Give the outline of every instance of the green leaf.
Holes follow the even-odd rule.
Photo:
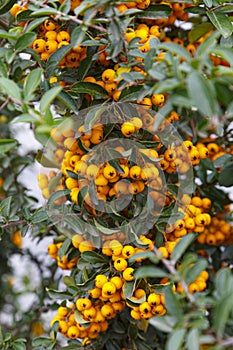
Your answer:
[[[66,0],[62,3],[61,4],[59,8],[59,10],[61,13],[68,14],[68,13],[70,10],[70,5],[71,7],[70,0]]]
[[[171,10],[170,6],[161,4],[163,5],[151,5],[143,11],[141,13],[137,14],[137,18],[150,19],[159,19],[167,17],[170,15],[172,10]]]
[[[29,33],[25,33],[21,36],[19,38],[15,44],[15,50],[18,52],[20,52],[27,48],[35,39],[36,37],[36,33],[28,32]]]
[[[213,50],[212,53],[213,53],[225,60],[232,66],[233,64],[233,55],[232,48],[227,47],[223,47],[219,46]]]
[[[1,139],[0,142],[0,155],[1,153],[5,153],[7,152],[11,149],[15,147],[17,145],[17,141],[13,139]]]
[[[170,336],[167,343],[166,344],[166,350],[180,350],[184,341],[186,333],[186,330],[184,329],[179,329],[174,331],[173,331]]]
[[[196,233],[190,233],[181,238],[177,244],[176,245],[172,253],[172,260],[176,263],[184,253],[187,249],[197,237],[199,235]]]
[[[227,323],[229,316],[233,307],[233,291],[230,291],[232,292],[218,303],[215,309],[214,316],[214,326],[216,330],[217,334],[217,336],[221,338],[223,336],[226,323]]]
[[[187,80],[189,97],[192,99],[195,105],[202,114],[202,115],[206,117],[210,117],[214,115],[215,113],[215,97],[213,92],[210,86],[210,81],[207,80],[203,75],[196,71],[192,71],[188,76]]]
[[[138,259],[149,259],[152,263],[156,264],[160,261],[158,257],[153,252],[149,251],[143,251],[145,252],[140,252],[135,254],[131,257],[128,260],[129,264],[133,263]]]
[[[82,27],[80,26],[76,26],[76,28],[72,31],[71,38],[71,43],[72,47],[76,47],[81,44],[85,37],[85,33]]]
[[[217,168],[224,166],[224,164],[228,162],[230,160],[232,160],[233,156],[230,154],[225,154],[217,158],[214,162],[214,167]]]
[[[43,209],[43,208],[39,210],[32,215],[31,220],[32,223],[35,224],[45,221],[48,219],[48,215],[45,209]]]
[[[64,196],[68,195],[70,194],[70,190],[66,189],[62,190],[59,190],[55,192],[49,197],[48,201],[48,205],[49,205],[53,203],[57,200],[63,197]]]
[[[52,289],[46,288],[46,291],[51,299],[55,300],[70,299],[74,297],[68,293],[64,291],[60,291]]]
[[[47,15],[54,15],[52,14],[56,15],[57,14],[58,16],[58,11],[56,9],[49,7],[48,8],[44,8],[38,9],[30,15],[32,16],[35,17],[33,16],[37,17]]]
[[[138,99],[142,91],[143,86],[139,84],[137,85],[133,85],[126,88],[122,90],[119,100],[121,102],[127,102],[134,101]]]
[[[42,17],[34,20],[29,23],[26,28],[26,33],[29,32],[33,31],[36,28],[41,24],[45,22],[44,21],[49,17],[45,16],[47,17]]]
[[[6,64],[4,64],[1,60],[0,63],[0,76],[3,77],[7,77],[8,73],[8,68]]]
[[[51,339],[44,337],[40,337],[42,336],[34,338],[32,340],[32,346],[35,347],[44,346],[48,346],[55,343],[54,342],[52,339]]]
[[[168,275],[168,273],[159,268],[158,268],[153,265],[150,265],[146,266],[142,266],[136,269],[134,273],[134,275],[136,279],[145,278],[160,278],[167,277]]]
[[[233,179],[232,175],[233,169],[233,162],[229,162],[231,163],[226,164],[223,168],[219,176],[219,184],[226,187],[229,187],[233,185]]]
[[[0,77],[0,87],[3,92],[4,93],[10,97],[18,101],[21,101],[21,93],[20,89],[17,84],[13,81],[7,78],[2,77],[1,79]]]
[[[81,256],[84,261],[85,259],[88,263],[93,264],[100,263],[104,264],[108,263],[108,260],[106,258],[94,251],[86,251],[88,252],[83,252]]]
[[[172,285],[170,284],[165,290],[165,303],[168,314],[172,316],[176,319],[181,319],[182,317],[182,309],[180,303],[178,299],[178,295],[174,293],[172,289]]]
[[[220,11],[216,10],[217,11],[207,11],[207,15],[212,23],[216,28],[222,35],[225,38],[229,37],[232,33],[233,29],[233,26],[230,20],[227,15]]]
[[[190,43],[193,43],[197,41],[198,40],[212,29],[213,29],[213,25],[209,22],[204,22],[194,27],[189,33],[189,37]]]
[[[0,15],[2,15],[9,11],[12,7],[17,1],[18,0],[9,0],[5,1],[1,4],[0,9]]]
[[[22,114],[14,118],[11,122],[13,124],[24,122],[29,123],[39,123],[40,119],[34,115],[28,114]]]
[[[49,107],[52,102],[57,96],[61,91],[62,89],[62,87],[58,86],[56,86],[47,91],[42,97],[40,101],[40,111],[43,113],[45,113],[47,108]]]
[[[61,260],[62,258],[62,257],[66,255],[72,245],[72,242],[70,238],[66,238],[65,240],[60,247],[58,251],[58,255]]]
[[[166,315],[165,317],[161,318],[156,316],[150,319],[149,322],[152,326],[165,333],[171,333],[174,321],[171,317]]]
[[[136,280],[130,282],[126,282],[125,280],[123,287],[123,293],[125,298],[130,299],[131,299],[132,296],[134,292],[136,283]]]
[[[88,321],[84,320],[82,315],[81,312],[80,312],[77,310],[75,310],[74,315],[75,321],[80,324],[90,324],[90,321]]]
[[[34,92],[40,83],[42,78],[42,74],[43,72],[42,68],[37,68],[35,69],[34,69],[28,74],[27,75],[24,82],[24,98],[26,101],[30,101],[29,97],[31,97],[33,92]]]
[[[104,226],[103,226],[100,224],[94,219],[94,226],[101,232],[106,235],[111,235],[118,231],[120,230],[118,229],[119,230],[115,229],[108,228]]]
[[[21,341],[18,339],[14,341],[13,344],[13,350],[26,350],[26,345],[25,343],[26,339],[25,341]]]
[[[45,156],[41,150],[40,149],[37,153],[36,158],[37,162],[38,162],[45,167],[56,168],[58,168],[58,164],[53,161]],[[42,135],[40,134],[35,133],[36,138],[38,138],[38,135]],[[47,144],[48,139],[46,137],[45,140]]]
[[[204,0],[205,5],[210,8],[210,6],[211,8],[213,4],[212,0]]]
[[[1,201],[0,206],[0,212],[4,217],[9,218],[10,214],[11,205],[12,201],[12,196],[11,196]]]
[[[71,50],[72,46],[73,45],[69,44],[61,47],[51,54],[46,64],[46,71],[49,76],[50,76],[55,73],[54,72],[62,59],[66,56],[67,53]]]
[[[199,258],[199,260],[194,263],[191,268],[188,269],[187,272],[185,279],[185,282],[188,284],[192,283],[208,265],[208,264],[207,260],[203,258]]]
[[[87,57],[82,60],[79,65],[77,75],[78,80],[83,80],[86,76],[91,66],[93,57],[92,55],[87,55]]]
[[[197,328],[194,328],[190,330],[187,336],[187,350],[198,350],[200,349],[199,342],[199,333]]]
[[[64,90],[58,94],[57,99],[61,101],[67,108],[71,110],[75,113],[77,113],[78,112],[77,101],[74,99],[72,97],[69,93]]]
[[[71,215],[65,215],[63,219],[63,220],[68,226],[69,227],[73,229],[75,233],[83,234],[83,220],[79,218],[74,214],[69,214]]]
[[[220,269],[217,273],[215,281],[215,286],[217,294],[217,297],[222,299],[226,296],[230,294],[233,290],[233,277],[231,271],[227,268],[222,268],[224,269]]]
[[[179,56],[185,58],[185,60],[189,61],[190,60],[190,56],[185,48],[178,44],[174,43],[160,43],[159,46],[159,48],[161,48]]]
[[[105,89],[101,86],[95,83],[89,82],[79,82],[72,85],[71,90],[79,94],[82,93],[89,94],[92,96],[99,97],[103,98],[108,96],[108,95]]]

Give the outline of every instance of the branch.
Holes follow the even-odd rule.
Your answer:
[[[73,15],[66,14],[58,10],[56,10],[57,12],[56,18],[57,17],[59,18],[64,17],[68,18],[67,17],[72,21],[77,24],[81,26],[83,25],[97,30],[104,33],[108,33],[108,30],[101,26],[93,25],[95,24],[86,23],[82,20],[78,19],[77,16],[73,16]],[[31,0],[30,3],[32,3],[38,6],[47,9],[49,9],[52,8],[45,4],[39,3],[35,0]]]
[[[16,226],[18,225],[25,224],[28,222],[24,220],[19,220],[17,221],[12,221],[0,226],[0,228],[5,229],[12,226]]]
[[[176,275],[177,273],[177,272],[172,261],[170,261],[164,258],[161,259],[161,260],[164,265],[167,269],[172,275]],[[194,296],[188,291],[188,286],[187,284],[184,280],[180,282],[182,287],[186,294],[190,302],[193,303],[195,300]],[[161,256],[161,255],[156,247],[154,247],[154,251],[155,253],[158,257]]]

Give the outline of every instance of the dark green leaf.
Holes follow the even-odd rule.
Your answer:
[[[55,51],[55,52],[51,54],[46,64],[46,71],[49,76],[53,75],[55,69],[56,69],[60,62],[72,48],[72,44],[63,46]]]
[[[215,11],[207,11],[207,15],[212,23],[223,36],[223,37],[227,38],[228,37],[232,34],[233,28],[232,24],[230,20],[227,15],[226,15],[222,12],[217,10]]]
[[[221,167],[230,160],[232,160],[233,156],[230,154],[225,154],[217,158],[214,162],[214,167],[218,168]]]
[[[223,168],[219,176],[219,184],[226,187],[229,187],[233,185],[233,178],[232,174],[233,170],[233,162],[229,162],[231,163],[227,163]]]
[[[86,251],[88,252],[83,252],[82,255],[82,259],[85,260],[91,264],[101,263],[104,264],[108,263],[108,260],[104,257],[96,252],[92,251]]]
[[[134,101],[138,99],[142,91],[143,86],[139,84],[137,85],[130,86],[122,90],[119,100],[121,102],[127,102]]]
[[[78,75],[78,80],[83,80],[86,76],[90,68],[92,63],[92,58],[94,58],[90,55],[88,56],[81,61],[79,67],[78,66],[78,70],[77,77]]]
[[[72,97],[69,93],[64,90],[57,95],[57,99],[59,99],[67,108],[71,110],[75,113],[77,113],[78,112],[77,101],[74,99]]]
[[[4,1],[2,4],[1,2],[0,11],[0,15],[2,15],[9,11],[12,7],[17,1],[18,0],[8,0]]]
[[[79,94],[82,93],[86,94],[86,93],[91,95],[92,96],[96,96],[103,98],[108,96],[108,95],[105,89],[101,86],[95,83],[89,82],[79,82],[72,85],[71,90]]]
[[[165,5],[161,4],[162,5],[151,5],[146,9],[142,12],[137,15],[138,18],[149,19],[159,19],[168,17],[171,13],[171,9],[170,6]]]
[[[15,44],[15,47],[16,51],[20,52],[27,48],[35,39],[36,37],[36,33],[28,32],[29,33],[25,33],[21,36],[19,38]]]
[[[66,299],[70,299],[73,297],[70,294],[64,291],[64,292],[52,289],[46,288],[46,290],[49,296],[52,300],[59,300]]]
[[[190,44],[195,42],[205,35],[207,33],[213,28],[213,26],[212,24],[208,22],[204,22],[194,27],[189,33]]]

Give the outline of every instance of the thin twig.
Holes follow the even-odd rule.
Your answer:
[[[73,15],[66,14],[56,9],[57,13],[56,17],[67,17],[72,21],[77,24],[81,26],[83,25],[97,30],[104,33],[108,33],[108,30],[105,28],[104,27],[95,25],[90,23],[86,23],[82,20],[78,19],[77,16],[73,16]],[[31,0],[30,3],[32,3],[46,9],[51,9],[48,5],[40,3],[34,0]]]
[[[177,273],[177,272],[172,261],[170,261],[164,258],[161,259],[161,260],[164,265],[167,269],[172,275],[176,275]],[[191,303],[193,303],[195,300],[194,296],[188,291],[188,287],[187,283],[184,280],[180,282],[180,283],[188,298]],[[155,253],[158,257],[161,256],[161,255],[157,248],[155,247],[154,246],[154,251]]]

